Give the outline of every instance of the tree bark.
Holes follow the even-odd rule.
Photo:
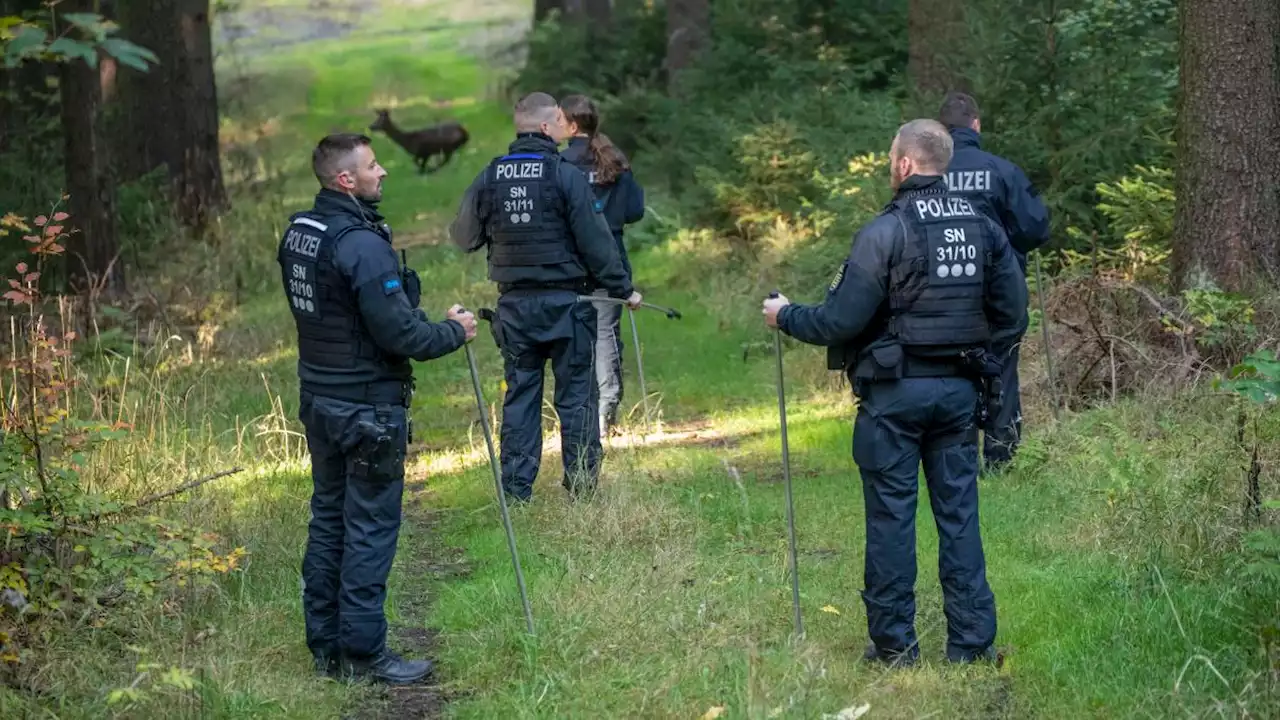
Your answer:
[[[123,181],[131,181],[162,165],[167,167],[179,216],[187,227],[202,228],[212,215],[227,206],[219,155],[217,88],[214,74],[208,0],[120,0],[118,9],[123,36],[155,52],[160,62],[144,72],[122,67],[118,71],[120,103],[116,125],[119,151],[117,165]]]
[[[79,230],[71,235],[68,248],[68,279],[73,291],[83,291],[93,287],[109,295],[120,293],[125,289],[123,269],[115,261],[118,251],[115,221],[115,188],[105,153],[106,146],[100,121],[102,106],[102,81],[100,69],[91,67],[81,59],[60,64],[60,90],[65,152],[65,173],[68,198],[69,226]],[[93,0],[65,0],[58,7],[58,12],[91,12],[95,10]]]
[[[180,215],[187,226],[202,229],[211,216],[225,208],[227,199],[221,171],[218,132],[218,106],[213,61],[209,0],[177,0],[177,24],[181,46],[177,61],[172,67],[176,73],[170,77],[170,89],[175,94],[173,105],[178,109],[176,130],[178,134],[169,162],[177,164],[176,179]]]
[[[1174,283],[1180,290],[1215,284],[1219,289],[1235,292],[1252,290],[1258,282],[1274,279],[1280,260],[1280,156],[1274,144],[1280,133],[1280,39],[1280,5],[1273,0],[1237,0],[1228,4],[1211,0],[1182,0],[1179,6],[1180,64],[1180,92],[1178,105],[1175,232],[1173,252]]]
[[[664,65],[667,75],[669,92],[678,93],[679,73],[693,64],[709,42],[710,32],[710,0],[667,0],[667,45]]]
[[[968,83],[963,70],[965,41],[967,34],[965,24],[965,3],[961,0],[910,0],[908,8],[908,73],[918,100],[931,100],[953,90],[968,91]]]

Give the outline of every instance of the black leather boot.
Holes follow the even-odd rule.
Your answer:
[[[371,679],[378,682],[395,685],[410,684],[418,682],[430,675],[433,669],[433,663],[429,660],[406,660],[385,648],[381,653],[368,657],[345,657],[343,663],[343,673],[354,679]]]
[[[908,651],[894,652],[881,650],[873,643],[867,647],[862,660],[878,662],[897,668],[904,668],[913,666],[918,659],[919,651],[917,647],[912,647]]]

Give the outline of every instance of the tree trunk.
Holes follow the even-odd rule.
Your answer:
[[[967,34],[965,24],[965,3],[961,0],[910,0],[908,8],[908,37],[909,41],[908,72],[918,102],[931,101],[950,91],[968,91],[968,85],[963,68],[965,63],[963,50]]]
[[[680,72],[693,64],[699,55],[707,46],[710,34],[710,7],[709,0],[667,0],[667,45],[664,66],[667,73],[669,92],[677,93]]]
[[[115,187],[105,155],[105,146],[100,119],[102,106],[102,83],[100,69],[91,67],[81,59],[60,64],[60,87],[63,129],[65,141],[65,170],[70,226],[78,230],[70,238],[67,270],[71,288],[81,292],[92,286],[110,295],[124,291],[124,272],[115,261],[118,251],[115,223]],[[66,0],[58,6],[59,12],[93,12],[93,0]]]
[[[166,50],[172,36],[172,0],[119,0],[116,4],[121,36],[156,53],[160,61],[146,72],[130,68],[120,68],[116,79],[118,103],[113,107],[114,166],[120,182],[132,182],[165,163],[167,142],[171,133],[168,124],[161,119],[174,115],[165,77],[171,72],[172,53]]]
[[[224,208],[227,200],[221,172],[218,133],[218,104],[213,62],[209,0],[177,0],[177,28],[182,49],[174,66],[175,74],[170,76],[170,89],[175,94],[173,105],[179,111],[173,119],[178,136],[170,160],[171,173],[175,168],[180,216],[188,227],[202,228],[211,216]]]
[[[1214,284],[1223,291],[1245,291],[1274,276],[1280,261],[1280,159],[1274,144],[1280,133],[1280,48],[1280,5],[1273,0],[1237,0],[1228,4],[1211,0],[1182,0],[1180,7],[1180,94],[1178,106],[1175,233],[1173,259],[1174,283],[1180,290]]]
[[[120,140],[117,165],[123,181],[131,181],[162,165],[167,167],[179,216],[187,227],[202,228],[212,214],[226,207],[227,201],[220,163],[218,136],[218,110],[209,15],[209,0],[121,0],[118,4],[123,36],[155,52],[160,62],[145,72],[124,68],[118,69],[119,102],[116,137]]]

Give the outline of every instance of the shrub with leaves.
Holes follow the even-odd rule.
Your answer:
[[[26,243],[30,261],[17,263],[13,278],[2,278],[11,345],[0,364],[0,540],[0,660],[11,666],[22,661],[22,645],[37,620],[72,616],[93,618],[101,624],[105,609],[129,597],[147,596],[201,584],[238,568],[245,549],[218,550],[218,537],[151,515],[144,516],[139,510],[173,493],[138,499],[112,497],[98,490],[84,474],[89,452],[124,435],[128,425],[86,422],[73,415],[73,332],[61,332],[61,317],[52,311],[64,304],[41,294],[39,279],[49,261],[65,251],[69,217],[55,208],[50,215],[29,220],[10,214],[0,220],[0,236],[17,231]]]
[[[120,26],[95,13],[66,13],[55,15],[50,7],[27,16],[0,16],[0,59],[5,67],[13,68],[27,60],[58,61],[80,59],[92,67],[97,67],[100,51],[122,63],[139,70],[146,71],[148,62],[155,63],[159,60],[151,51],[115,35]],[[65,24],[60,27],[59,20],[66,20]]]

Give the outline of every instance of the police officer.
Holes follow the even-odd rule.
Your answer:
[[[572,95],[562,99],[560,105],[567,122],[568,146],[562,154],[565,160],[583,171],[593,188],[597,204],[603,213],[612,233],[625,270],[630,276],[631,268],[624,241],[624,226],[641,221],[645,214],[644,190],[634,178],[628,159],[599,128],[599,113],[595,102],[585,95]],[[595,366],[599,396],[601,435],[608,435],[616,423],[617,411],[623,396],[622,362],[623,343],[620,332],[622,307],[614,303],[595,302],[597,317],[596,359]],[[605,289],[597,289],[595,295],[608,294]]]
[[[495,158],[468,188],[450,230],[452,239],[467,253],[487,247],[489,278],[498,284],[499,296],[493,331],[504,358],[507,387],[501,430],[502,483],[506,492],[517,501],[528,501],[540,466],[542,437],[541,412],[545,361],[550,359],[555,380],[555,406],[560,419],[565,487],[574,499],[595,489],[601,461],[594,359],[597,316],[593,304],[576,300],[598,287],[638,308],[641,299],[619,257],[615,242],[585,175],[561,157],[556,149],[567,133],[563,113],[551,95],[534,92],[517,102],[513,116],[517,134],[506,155]]]
[[[386,623],[383,607],[400,524],[405,455],[411,432],[408,415],[413,379],[410,359],[424,361],[453,353],[474,337],[477,325],[472,315],[455,304],[443,322],[433,324],[419,307],[417,274],[401,266],[391,245],[391,232],[377,208],[386,171],[379,165],[366,135],[336,134],[323,138],[313,152],[313,169],[322,187],[310,210],[293,214],[277,251],[284,288],[297,328],[300,411],[312,460],[313,493],[307,546],[302,569],[306,639],[320,674],[359,677],[395,684],[418,682],[432,671],[431,661],[404,660],[386,648]]]
[[[953,91],[944,100],[939,111],[939,119],[949,130],[956,150],[945,177],[950,189],[979,204],[981,210],[1001,224],[1015,252],[1025,278],[1028,254],[1047,243],[1050,237],[1049,212],[1038,191],[1019,167],[1005,159],[982,150],[980,142],[981,121],[976,101],[969,95]],[[999,415],[989,418],[984,428],[983,456],[989,469],[997,470],[1011,460],[1018,446],[1022,428],[1018,366],[1022,331],[1003,364],[1004,373],[1001,379],[1004,393]]]
[[[939,535],[939,570],[948,625],[946,655],[954,663],[992,657],[996,628],[995,602],[987,580],[978,520],[976,419],[981,405],[981,377],[998,372],[991,362],[1015,340],[1026,302],[1025,284],[1003,231],[963,196],[949,191],[942,175],[952,154],[952,142],[944,126],[924,118],[901,126],[890,149],[892,203],[856,235],[850,254],[828,289],[823,305],[793,306],[784,296],[764,301],[765,322],[804,342],[828,347],[829,366],[847,372],[859,398],[852,451],[863,481],[866,530],[864,598],[871,641],[865,659],[912,664],[919,654],[914,628],[915,528],[919,465],[923,465]]]

